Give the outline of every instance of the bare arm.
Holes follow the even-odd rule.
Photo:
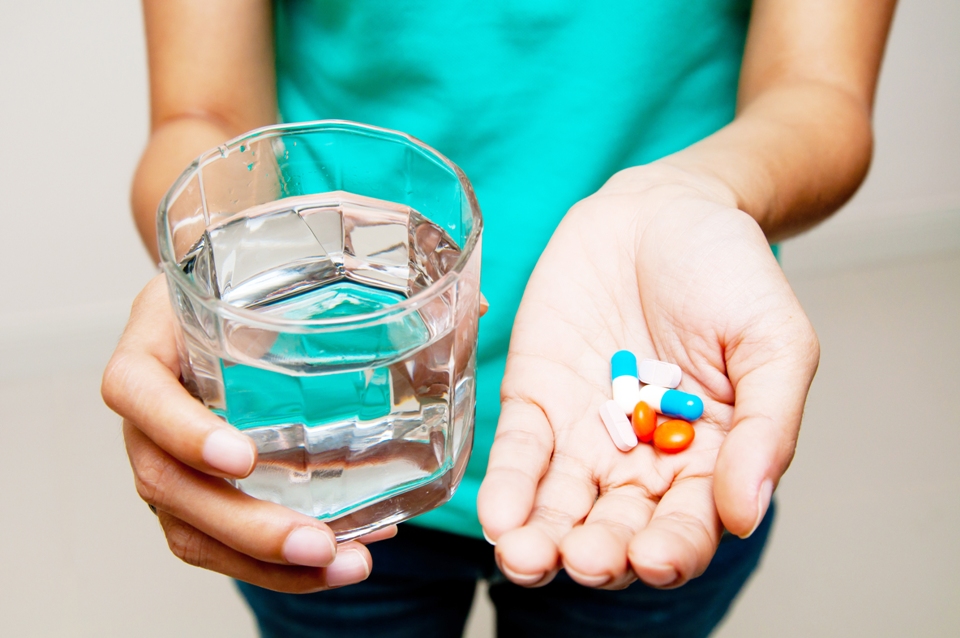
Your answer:
[[[772,242],[806,229],[832,213],[850,197],[865,177],[872,153],[871,115],[878,72],[896,0],[755,0],[741,76],[738,111],[735,121],[710,137],[666,159],[665,163],[719,179],[731,192],[737,207],[752,215]]]
[[[767,244],[813,225],[840,206],[863,180],[871,154],[870,116],[877,73],[894,6],[893,0],[755,0],[741,79],[738,114],[734,122],[699,143],[659,161],[622,171],[567,213],[542,254],[525,289],[514,325],[501,393],[502,410],[477,506],[486,535],[495,540],[499,568],[515,583],[536,587],[550,581],[561,567],[581,585],[619,590],[637,578],[656,587],[676,587],[703,573],[717,549],[724,529],[746,538],[763,522],[774,489],[793,458],[806,396],[819,361],[819,341]],[[625,454],[614,447],[596,413],[609,394],[609,355],[622,348],[683,367],[682,389],[702,396],[707,407],[690,449],[670,456],[641,444]]]
[[[157,206],[167,188],[197,155],[245,131],[275,122],[277,115],[273,46],[271,3],[266,0],[143,0],[148,50],[151,104],[151,134],[135,175],[131,194],[133,213],[141,237],[153,257],[157,259],[155,220]]]
[[[219,478],[248,476],[257,459],[254,443],[197,402],[179,383],[180,365],[173,331],[175,323],[161,275],[146,287],[134,304],[130,321],[103,377],[102,394],[107,404],[124,417],[124,436],[138,494],[154,509],[172,552],[186,562],[275,590],[297,592],[314,591],[361,581],[370,573],[372,559],[362,543],[391,536],[395,528],[338,546],[333,533],[324,523],[281,506],[247,497]],[[134,179],[132,199],[135,218],[146,247],[157,257],[154,219],[158,201],[182,169],[199,153],[249,129],[273,122],[276,116],[270,0],[144,0],[151,83],[151,136]]]

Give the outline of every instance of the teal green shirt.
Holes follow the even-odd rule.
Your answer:
[[[732,120],[749,14],[749,0],[503,0],[278,0],[276,7],[276,59],[279,108],[285,122],[332,118],[358,121],[408,132],[457,162],[473,183],[484,217],[482,289],[491,304],[480,331],[476,433],[473,456],[459,490],[448,504],[416,519],[423,525],[479,537],[476,503],[499,413],[499,391],[512,324],[527,279],[556,226],[572,204],[596,191],[617,170],[653,161],[698,141]]]

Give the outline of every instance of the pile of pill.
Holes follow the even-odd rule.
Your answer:
[[[662,452],[675,453],[686,449],[693,442],[694,430],[691,424],[703,415],[703,402],[699,397],[674,389],[679,386],[682,376],[681,368],[673,364],[646,358],[638,365],[636,357],[631,351],[621,350],[612,355],[611,364],[613,400],[606,401],[600,408],[600,416],[617,448],[628,452],[641,442],[651,443]],[[657,426],[657,413],[671,418]]]

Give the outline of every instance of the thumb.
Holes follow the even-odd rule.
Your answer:
[[[816,335],[803,313],[797,307],[798,313],[791,313],[775,335],[741,341],[728,363],[728,374],[735,390],[735,401],[732,427],[719,452],[715,471],[714,494],[719,516],[729,531],[743,538],[753,533],[765,516],[774,489],[793,458],[807,394],[819,361],[819,345]]]

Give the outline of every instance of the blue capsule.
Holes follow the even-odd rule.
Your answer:
[[[703,402],[698,396],[680,391],[652,385],[645,385],[640,390],[639,400],[645,402],[660,414],[674,418],[679,418],[691,422],[700,418],[704,410]]]

